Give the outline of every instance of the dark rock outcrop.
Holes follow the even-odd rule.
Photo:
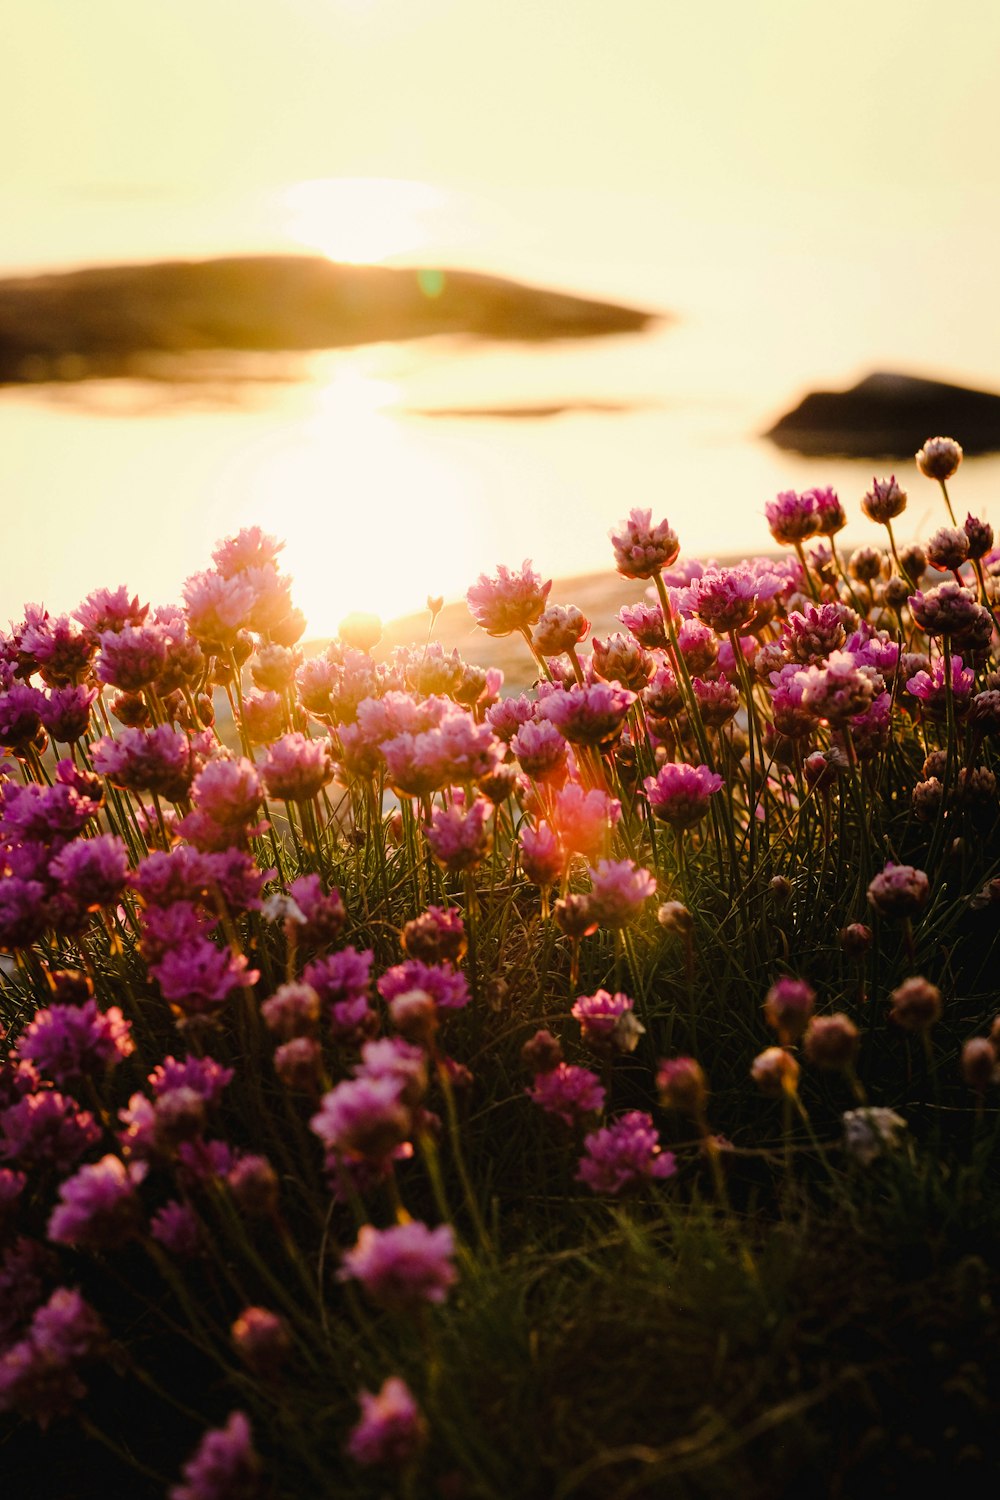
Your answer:
[[[170,361],[205,351],[279,352],[303,351],[448,334],[507,340],[544,341],[641,331],[655,320],[648,312],[464,271],[445,272],[336,264],[322,258],[299,256],[247,256],[218,259],[104,267],[0,281],[0,383],[58,380],[168,372]]]
[[[942,434],[954,436],[968,453],[1000,451],[1000,395],[941,382],[893,373],[874,373],[847,391],[810,393],[765,434],[780,447],[811,456],[884,457],[911,457],[927,437]]]

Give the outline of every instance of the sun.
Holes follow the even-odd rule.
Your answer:
[[[429,250],[436,237],[436,228],[448,195],[428,183],[390,178],[361,177],[306,180],[292,185],[282,193],[283,229],[292,240],[322,253],[332,260],[359,264],[376,263]]]

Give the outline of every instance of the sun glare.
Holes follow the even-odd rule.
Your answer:
[[[385,178],[332,178],[303,181],[290,186],[282,195],[284,230],[295,242],[320,251],[332,260],[363,264],[377,263],[427,250],[436,239],[435,228],[448,196],[441,190],[422,182]]]

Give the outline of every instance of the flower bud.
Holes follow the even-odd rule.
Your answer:
[[[918,468],[925,477],[944,482],[956,472],[963,458],[963,449],[953,438],[938,436],[927,440],[915,456]]]
[[[820,1068],[840,1071],[852,1068],[858,1051],[860,1039],[858,1029],[848,1017],[840,1012],[813,1018],[803,1039],[803,1050],[809,1061]]]
[[[942,1009],[942,997],[939,989],[921,976],[913,976],[891,992],[891,1018],[905,1030],[920,1031],[928,1030],[940,1017]]]
[[[754,1059],[751,1069],[751,1077],[766,1097],[777,1097],[796,1094],[800,1070],[799,1065],[793,1056],[782,1047],[769,1047],[762,1052]]]
[[[696,1059],[682,1056],[661,1061],[656,1079],[661,1105],[698,1119],[703,1115],[708,1095],[707,1082],[703,1069]]]

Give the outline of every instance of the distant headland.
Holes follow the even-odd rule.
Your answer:
[[[311,351],[446,334],[481,339],[539,342],[639,332],[663,318],[660,314],[467,271],[408,269],[335,263],[318,256],[265,255],[83,268],[75,271],[0,280],[0,385],[132,376],[182,377],[184,357],[214,353],[285,353]]]

